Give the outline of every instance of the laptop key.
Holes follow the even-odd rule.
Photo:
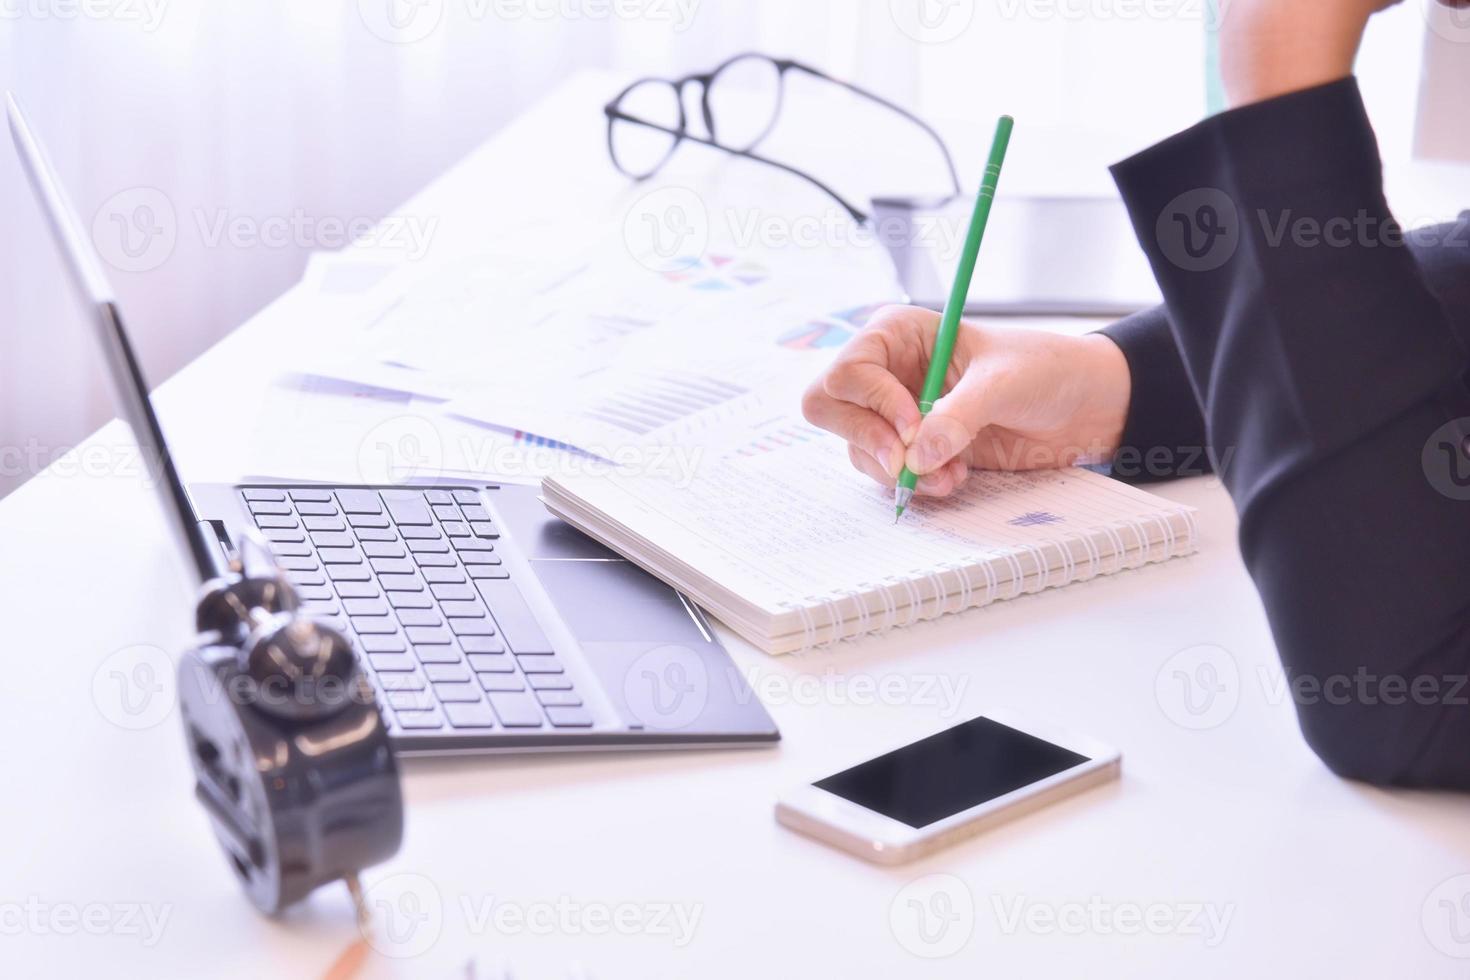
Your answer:
[[[318,555],[322,562],[329,565],[340,564],[361,564],[364,560],[363,554],[355,547],[346,548],[318,547]]]
[[[453,619],[449,621],[449,626],[456,636],[462,637],[477,636],[493,636],[496,632],[493,622],[487,619]]]
[[[468,682],[435,683],[434,691],[441,701],[448,702],[477,702],[481,700],[481,689],[477,683]]]
[[[396,710],[427,710],[435,707],[436,703],[434,694],[426,689],[391,691],[386,692],[387,703]]]
[[[465,581],[466,577],[463,571],[457,568],[426,568],[421,570],[424,579],[431,584],[454,583],[461,583]]]
[[[403,638],[396,634],[369,634],[359,636],[359,642],[365,652],[371,654],[377,653],[404,654],[407,650],[407,645]]]
[[[455,538],[452,542],[456,550],[460,552],[480,551],[489,552],[496,548],[491,541],[476,537],[466,537],[464,538]]]
[[[312,531],[341,531],[347,527],[341,517],[331,516],[302,517],[302,522],[306,529]]]
[[[427,690],[427,682],[424,676],[416,673],[399,672],[381,674],[377,678],[380,687],[385,691],[420,691]]]
[[[443,621],[438,612],[432,609],[417,609],[410,608],[398,610],[398,620],[404,627],[418,626],[429,627],[442,625]]]
[[[354,629],[360,637],[376,634],[396,634],[399,628],[392,618],[386,615],[379,616],[352,616],[351,621]]]
[[[541,704],[546,707],[565,706],[578,707],[583,705],[582,698],[573,690],[542,690],[537,692],[537,697]]]
[[[351,533],[344,531],[320,531],[311,533],[311,542],[319,548],[352,548],[356,546],[356,541]]]
[[[468,635],[459,637],[460,646],[468,653],[495,654],[504,654],[506,650],[504,643],[499,639],[491,636],[481,635]]]
[[[472,522],[487,522],[491,519],[489,513],[483,505],[477,504],[465,505],[462,509],[465,520]]]
[[[443,489],[432,489],[425,492],[425,498],[431,504],[439,504],[452,503],[454,499],[450,491]]]
[[[573,690],[572,681],[563,674],[527,674],[527,679],[531,687],[536,690]]]
[[[300,523],[294,516],[268,515],[260,515],[255,517],[256,524],[263,530],[292,529],[299,527]]]
[[[263,488],[246,488],[241,490],[242,497],[247,501],[286,501],[286,493],[280,490]]]
[[[358,564],[336,564],[328,565],[326,569],[327,574],[333,581],[344,582],[358,581],[362,582],[370,581],[371,573],[365,564]]]
[[[555,656],[531,656],[518,658],[518,664],[522,672],[528,675],[545,674],[564,674],[564,667]]]
[[[410,540],[437,540],[444,537],[437,527],[429,526],[401,526],[399,530],[403,537]]]
[[[464,663],[442,664],[424,664],[424,672],[429,680],[437,683],[444,682],[466,682],[474,680],[474,675]]]
[[[541,709],[533,697],[526,693],[506,692],[487,692],[487,696],[496,715],[505,728],[540,728],[544,722]]]
[[[288,571],[287,574],[294,586],[301,586],[324,585],[328,579],[320,569],[314,571]]]
[[[577,706],[551,706],[546,708],[546,714],[552,725],[559,728],[583,728],[592,726],[593,720],[585,708]]]
[[[476,597],[475,591],[469,584],[435,584],[430,587],[433,596],[440,600],[469,600]]]
[[[396,541],[388,541],[384,542],[374,541],[365,541],[362,546],[363,553],[370,558],[403,558],[406,553],[403,543]]]
[[[466,550],[459,553],[460,560],[466,565],[498,565],[502,563],[501,557],[492,551],[474,551]]]
[[[344,601],[344,608],[349,615],[378,616],[386,616],[390,610],[388,603],[380,598],[365,598],[361,599],[349,599]]]
[[[367,659],[373,670],[380,673],[389,672],[410,672],[415,671],[417,666],[413,659],[405,654],[399,653],[369,653]]]
[[[443,727],[443,718],[438,709],[427,711],[394,711],[395,719],[401,728],[408,730],[438,729]]]
[[[440,538],[429,540],[414,539],[406,542],[409,551],[416,554],[433,553],[448,553],[450,549],[448,542]]]
[[[458,649],[451,645],[426,644],[414,646],[414,652],[419,661],[426,665],[433,664],[450,664],[462,662],[462,656]]]
[[[302,516],[334,516],[339,513],[335,505],[329,502],[303,502],[296,505],[297,512]]]
[[[433,518],[420,492],[407,490],[390,490],[382,492],[381,496],[394,523],[400,525],[433,525]]]
[[[460,520],[459,508],[452,504],[436,504],[431,505],[434,514],[441,522],[456,521]]]
[[[457,538],[468,537],[471,532],[468,524],[458,521],[446,521],[442,524],[445,533],[451,538]]]
[[[479,491],[465,488],[452,490],[452,496],[454,500],[462,504],[475,504],[479,503],[480,499]]]
[[[499,565],[473,565],[466,568],[472,580],[509,579],[509,572]]]
[[[416,575],[392,574],[378,576],[379,583],[386,592],[422,592],[425,587],[424,582]]]
[[[414,559],[420,568],[442,568],[457,567],[459,563],[455,555],[447,553],[426,553],[415,554]]]
[[[319,570],[320,566],[319,562],[313,557],[301,557],[277,556],[277,563],[280,568],[289,571],[311,572]]]
[[[385,529],[390,527],[390,522],[386,515],[380,514],[362,514],[348,511],[348,523],[357,529]]]
[[[409,641],[416,646],[427,644],[448,644],[453,642],[453,637],[449,631],[441,627],[407,627],[405,631]]]
[[[415,568],[414,563],[406,558],[373,558],[369,561],[371,566],[377,573],[404,574],[411,574]]]
[[[298,528],[261,528],[267,540],[273,543],[300,543],[306,540],[305,533]]]
[[[339,489],[336,493],[337,500],[344,513],[351,514],[373,515],[382,514],[383,510],[382,503],[376,491],[351,489]]]
[[[500,536],[499,531],[493,523],[481,521],[471,522],[471,530],[477,538],[483,538],[494,539]]]
[[[374,598],[381,595],[379,588],[370,581],[336,581],[335,586],[338,595],[344,599],[355,598]]]
[[[332,587],[324,583],[319,585],[296,585],[296,592],[301,601],[325,601],[336,597]]]
[[[457,729],[495,728],[495,718],[490,708],[482,703],[445,703],[443,710],[451,726]]]
[[[435,601],[429,596],[421,592],[417,593],[409,592],[392,592],[387,595],[387,600],[392,607],[399,610],[410,609],[432,609]]]
[[[379,528],[359,527],[355,529],[358,540],[363,542],[378,541],[395,541],[399,540],[396,530],[389,528]]]
[[[490,673],[477,673],[476,676],[483,690],[488,692],[493,691],[520,692],[526,690],[525,682],[519,675],[512,673]]]
[[[270,550],[277,558],[298,557],[307,557],[313,554],[312,546],[304,541],[298,542],[275,542],[271,544]]]
[[[516,586],[508,580],[492,580],[480,579],[475,581],[475,586],[494,617],[502,635],[512,651],[519,653],[553,653],[553,648]]]
[[[481,653],[468,653],[467,658],[470,667],[477,672],[486,673],[511,673],[515,671],[515,665],[513,660],[509,655],[502,653],[495,654]]]
[[[445,616],[451,619],[466,618],[485,618],[488,614],[483,604],[477,601],[452,601],[442,601],[440,607]]]
[[[328,489],[298,488],[290,491],[290,495],[293,500],[299,502],[325,502],[332,500],[332,494]]]
[[[257,517],[267,515],[288,515],[292,513],[292,508],[290,504],[284,501],[278,502],[263,502],[250,502],[249,507],[250,512]]]

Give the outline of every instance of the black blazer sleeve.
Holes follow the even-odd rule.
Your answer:
[[[1240,548],[1266,608],[1306,739],[1329,766],[1343,775],[1384,784],[1470,788],[1470,466],[1463,442],[1470,433],[1464,320],[1469,286],[1452,282],[1433,290],[1417,252],[1408,249],[1384,199],[1378,150],[1355,83],[1351,79],[1222,113],[1114,167],[1114,174],[1163,293],[1180,362],[1201,409],[1217,471],[1240,512]],[[1419,244],[1437,254],[1470,247],[1465,239]],[[1434,260],[1440,272],[1464,265],[1457,257]]]

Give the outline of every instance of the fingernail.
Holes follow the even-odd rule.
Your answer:
[[[897,479],[903,469],[905,456],[904,450],[902,446],[891,447],[883,452],[881,459],[884,469],[891,478]]]
[[[900,437],[905,447],[912,445],[914,440],[917,435],[919,427],[918,423],[912,423],[900,430]]]

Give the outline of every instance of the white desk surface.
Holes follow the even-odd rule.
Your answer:
[[[406,764],[407,833],[400,855],[366,875],[385,892],[406,886],[440,902],[428,950],[416,958],[373,958],[367,976],[461,977],[466,959],[511,964],[520,978],[567,977],[574,961],[596,978],[1160,976],[1457,977],[1470,971],[1463,897],[1470,868],[1470,796],[1378,791],[1334,778],[1301,741],[1260,606],[1235,549],[1232,505],[1215,482],[1201,478],[1158,489],[1200,509],[1204,540],[1198,556],[800,657],[769,659],[721,631],[739,667],[753,675],[785,737],[777,748],[743,751],[502,758]],[[318,976],[356,934],[344,891],[330,888],[279,921],[265,921],[244,901],[197,805],[169,688],[139,716],[121,712],[111,673],[136,644],[174,652],[188,645],[190,611],[155,501],[143,488],[127,432],[114,422],[0,505],[0,596],[4,596],[6,682],[0,700],[8,801],[0,811],[0,973],[78,976]],[[771,811],[778,792],[976,713],[988,703],[1062,723],[1121,747],[1123,779],[902,869],[872,867],[777,826]],[[579,78],[402,208],[440,217],[436,257],[471,249],[481,229],[553,206],[564,179],[616,210],[641,193],[610,174],[600,144],[605,79]],[[250,471],[253,421],[267,400],[297,397],[308,441],[313,416],[331,425],[342,412],[394,412],[267,386],[273,354],[313,327],[314,301],[300,289],[288,293],[160,389],[162,415],[189,479],[227,479]],[[501,903],[535,916],[548,907],[649,917],[631,936],[571,924],[537,935],[487,913]],[[1208,644],[1223,692],[1204,715],[1190,714],[1173,655]],[[910,881],[949,874],[949,932],[916,933]],[[699,918],[687,943],[653,920],[661,907]],[[726,163],[710,179],[744,174]]]

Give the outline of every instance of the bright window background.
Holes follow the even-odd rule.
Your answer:
[[[595,67],[635,74],[671,74],[708,67],[746,48],[798,57],[915,107],[946,134],[965,174],[974,174],[997,112],[1011,111],[1035,134],[1008,166],[1008,182],[1018,190],[1108,190],[1105,165],[1199,119],[1205,105],[1203,0],[645,0],[642,19],[600,15],[636,6],[632,0],[90,0],[79,17],[80,0],[0,0],[0,86],[19,93],[86,222],[116,194],[154,187],[175,204],[185,229],[167,262],[144,273],[111,272],[151,380],[159,382],[296,280],[306,260],[306,247],[209,245],[193,227],[193,215],[378,218],[484,140],[571,72]],[[0,495],[114,414],[87,334],[7,142],[0,150]],[[1388,157],[1409,154],[1424,32],[1419,0],[1375,23],[1361,70]],[[383,40],[389,13],[414,26],[434,17],[437,27],[412,44]],[[873,147],[873,170],[891,181],[911,164],[901,147]]]

